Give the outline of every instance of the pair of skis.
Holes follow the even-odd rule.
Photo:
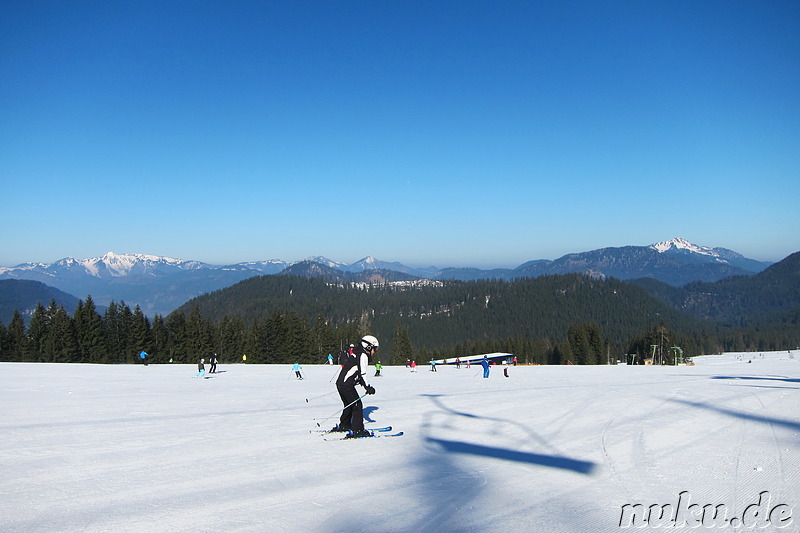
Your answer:
[[[327,441],[340,440],[352,440],[368,438],[389,437],[398,437],[403,435],[403,432],[391,433],[393,427],[389,426],[384,427],[366,429],[369,433],[369,436],[353,437],[348,434],[350,433],[342,433],[338,435],[334,432],[326,431],[322,432],[326,435],[323,439]]]

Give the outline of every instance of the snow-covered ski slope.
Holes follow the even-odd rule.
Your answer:
[[[780,503],[789,507],[794,521],[780,530],[772,526],[757,531],[798,531],[800,527],[800,352],[776,354],[698,358],[696,367],[597,366],[510,367],[508,379],[496,367],[486,380],[480,368],[439,367],[438,372],[384,366],[382,378],[369,377],[378,394],[365,398],[366,427],[391,425],[403,438],[330,442],[308,430],[340,407],[331,380],[338,367],[304,365],[305,380],[296,380],[290,366],[220,365],[221,372],[208,379],[194,378],[195,365],[107,366],[3,363],[0,390],[0,532],[355,532],[619,532],[623,505],[677,505],[680,493],[699,506],[725,504],[728,518],[741,516],[766,490],[772,508]],[[662,527],[657,530],[680,531],[707,529]],[[715,531],[747,531],[726,526]]]

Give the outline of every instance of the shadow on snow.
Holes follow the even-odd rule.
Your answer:
[[[763,416],[745,412],[716,406],[706,403],[675,399],[669,399],[668,401],[679,403],[692,407],[709,410],[725,415],[750,421],[784,427],[794,431],[800,430],[800,422],[779,418]]]
[[[789,378],[784,376],[776,377],[769,377],[765,376],[761,377],[757,376],[712,376],[711,379],[724,380],[739,380],[780,381],[791,383],[800,383],[800,378]]]

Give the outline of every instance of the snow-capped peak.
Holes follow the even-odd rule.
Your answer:
[[[322,264],[332,268],[341,268],[347,265],[344,263],[334,261],[326,257],[320,256],[312,256],[314,257],[309,257],[304,260],[307,261]]]
[[[105,269],[111,276],[118,277],[128,275],[135,266],[139,264],[149,265],[158,264],[164,264],[176,266],[184,262],[176,259],[143,254],[117,254],[112,251],[100,257],[86,259],[79,261],[89,272],[96,276],[100,274],[100,269]]]
[[[682,250],[707,256],[718,257],[719,255],[713,248],[700,246],[691,243],[685,239],[681,238],[675,238],[670,240],[661,242],[651,245],[651,247],[660,253],[667,252],[671,250]]]

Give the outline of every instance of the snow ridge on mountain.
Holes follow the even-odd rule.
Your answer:
[[[209,268],[209,266],[199,261],[185,261],[180,259],[144,254],[117,254],[113,252],[109,252],[101,257],[87,259],[76,261],[81,265],[91,274],[100,277],[107,274],[113,277],[129,276],[135,273],[148,273],[160,269],[176,268],[184,270],[194,270],[202,268]]]
[[[664,241],[651,245],[651,247],[660,253],[664,253],[674,250],[683,250],[697,254],[715,257],[719,257],[719,253],[713,248],[695,245],[682,238],[674,238],[668,241]]]

